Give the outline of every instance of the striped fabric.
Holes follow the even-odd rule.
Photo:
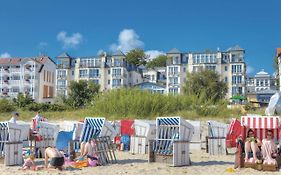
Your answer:
[[[241,126],[245,126],[246,127],[245,134],[246,135],[249,129],[255,130],[254,131],[256,136],[261,140],[266,137],[266,131],[268,130],[272,130],[274,135],[274,139],[275,141],[279,140],[280,136],[279,133],[280,120],[278,116],[242,116],[241,119]]]
[[[192,137],[194,131],[194,127],[191,124],[184,120],[179,117],[157,117],[156,122],[156,141],[154,147],[154,152],[155,152],[162,155],[171,155],[173,152],[173,144],[175,140],[182,140],[189,141],[193,138]]]
[[[178,117],[167,117],[169,118],[165,117],[161,118],[162,117],[158,117],[157,120],[157,124],[158,126],[163,125],[179,125],[179,122],[180,118]]]
[[[4,156],[5,142],[9,140],[8,125],[8,123],[6,122],[0,122],[0,155],[1,157]]]
[[[82,142],[86,142],[90,140],[90,139],[94,137],[98,137],[100,134],[105,121],[105,118],[92,118],[86,117],[84,121],[84,124],[80,140]]]

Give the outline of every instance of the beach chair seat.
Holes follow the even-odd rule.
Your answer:
[[[0,122],[0,158],[4,161],[0,161],[3,162],[6,166],[17,165],[21,165],[23,162],[22,152],[23,144],[23,140],[22,133],[23,127],[20,126],[16,124],[8,122]]]

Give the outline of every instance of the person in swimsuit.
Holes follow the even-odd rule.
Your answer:
[[[268,130],[266,134],[266,138],[262,140],[262,145],[261,149],[262,151],[262,155],[264,160],[263,164],[272,164],[277,165],[277,164],[276,160],[272,157],[272,154],[277,152],[277,148],[274,142],[273,137],[273,132],[272,130]]]
[[[48,147],[47,149],[46,147],[45,154],[45,168],[54,168],[56,169],[63,170],[64,160],[64,155],[58,150],[54,148]],[[48,166],[48,160],[50,157],[50,162]]]
[[[258,161],[257,154],[257,153],[261,151],[259,150],[258,146],[261,146],[261,141],[257,138],[256,138],[253,130],[249,129],[248,132],[245,144],[245,162],[248,162],[249,158],[248,152],[249,153],[251,150],[253,153],[253,158],[256,163]]]
[[[92,160],[97,160],[96,151],[96,144],[94,140],[95,139],[91,139],[87,142],[81,142],[80,149],[81,147],[81,154],[80,158],[86,157],[91,159]]]

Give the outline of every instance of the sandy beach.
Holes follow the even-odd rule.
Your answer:
[[[19,166],[9,167],[5,167],[2,163],[0,166],[0,170],[2,175],[23,174],[56,174],[79,175],[83,174],[108,175],[149,175],[153,174],[162,175],[194,174],[200,175],[219,174],[217,175],[226,174],[253,174],[257,175],[262,174],[280,174],[280,172],[267,172],[257,171],[249,168],[237,169],[232,173],[225,171],[229,168],[233,167],[234,157],[233,155],[221,156],[211,156],[203,151],[191,151],[191,157],[192,165],[183,167],[172,167],[168,164],[156,163],[147,163],[147,155],[133,155],[127,152],[116,152],[118,163],[105,166],[92,167],[88,167],[80,169],[67,168],[61,172],[57,170],[47,170],[33,171],[29,170],[25,171],[21,170]],[[43,160],[37,160],[37,162],[42,164]]]

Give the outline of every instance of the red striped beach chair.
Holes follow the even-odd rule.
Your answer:
[[[266,116],[253,115],[249,116],[242,116],[241,119],[241,134],[237,144],[237,152],[236,156],[235,167],[246,167],[244,163],[244,145],[248,130],[251,129],[253,130],[257,138],[261,140],[261,141],[266,137],[266,133],[268,130],[272,130],[274,135],[274,143],[278,143],[280,139],[280,118],[277,116]],[[264,165],[260,165],[261,167],[257,168],[260,170],[262,169]],[[254,165],[256,166],[252,166],[252,168],[256,168],[259,165]]]

